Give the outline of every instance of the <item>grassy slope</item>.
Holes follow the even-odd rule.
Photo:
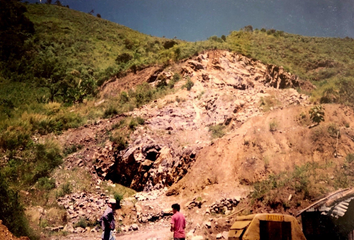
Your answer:
[[[233,32],[228,36],[227,41],[231,49],[266,63],[270,63],[280,66],[284,66],[285,70],[292,72],[299,76],[300,78],[312,81],[318,88],[317,92],[312,93],[317,101],[323,90],[329,87],[333,87],[336,82],[342,78],[350,78],[354,76],[354,72],[353,68],[354,64],[354,40],[349,38],[342,39],[338,38],[330,38],[308,37],[280,32],[271,33],[271,31],[265,32],[257,30],[253,32]]]
[[[122,52],[133,52],[139,48],[143,48],[148,44],[160,39],[145,35],[121,25],[107,21],[85,13],[53,5],[27,5],[28,16],[35,25],[36,37],[44,42],[53,43],[61,45],[57,52],[58,55],[64,56],[82,64],[87,65],[93,68],[104,69],[114,64],[116,56]],[[131,45],[131,49],[126,49],[125,41],[129,41]]]

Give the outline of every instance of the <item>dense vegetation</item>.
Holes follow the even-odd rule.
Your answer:
[[[62,150],[54,142],[38,143],[35,136],[51,133],[58,134],[67,129],[77,127],[88,121],[131,110],[172,91],[173,85],[180,77],[177,73],[168,85],[163,81],[155,89],[146,83],[128,92],[122,92],[118,97],[95,108],[93,103],[98,93],[98,87],[111,78],[123,76],[130,71],[135,72],[149,65],[167,65],[189,57],[208,49],[229,49],[270,64],[282,65],[285,69],[313,82],[318,89],[311,93],[315,102],[338,102],[350,105],[354,105],[354,67],[354,50],[353,39],[317,38],[289,34],[271,29],[253,30],[251,25],[222,37],[213,36],[202,42],[187,42],[175,39],[168,39],[149,36],[112,22],[58,5],[42,4],[23,4],[17,1],[0,0],[0,179],[2,200],[0,204],[0,217],[8,214],[9,206],[18,206],[15,212],[20,216],[17,224],[9,225],[11,231],[18,235],[30,235],[26,228],[17,228],[25,224],[24,216],[16,191],[27,190],[35,186],[41,191],[48,191],[56,186],[50,178],[51,171],[62,163],[62,156],[68,153],[67,149]],[[126,137],[121,134],[123,126],[130,131],[138,124],[143,124],[143,119],[127,119],[111,134],[111,140],[116,142],[120,148],[125,148]],[[222,129],[210,129],[214,134],[222,134]],[[189,80],[185,86],[189,90],[194,84]]]

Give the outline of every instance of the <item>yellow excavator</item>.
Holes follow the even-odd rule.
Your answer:
[[[263,213],[261,214],[256,214],[244,216],[240,216],[236,218],[236,220],[231,227],[228,236],[228,240],[306,240],[299,223],[296,218],[290,215],[282,214],[273,214]]]

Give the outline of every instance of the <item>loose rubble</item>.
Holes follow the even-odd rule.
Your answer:
[[[110,197],[103,194],[92,194],[83,192],[81,193],[73,193],[57,199],[58,205],[62,206],[66,209],[68,222],[67,226],[63,227],[56,227],[49,230],[54,231],[62,230],[63,229],[70,232],[82,232],[89,231],[92,229],[82,229],[78,227],[74,229],[74,227],[81,219],[85,219],[85,220],[90,222],[95,223],[103,213],[107,206],[106,202]]]
[[[222,213],[226,214],[233,210],[233,208],[237,206],[241,199],[238,197],[234,197],[236,198],[224,198],[219,201],[217,201],[211,205],[207,211],[206,210],[206,214],[213,213],[218,213],[216,214]]]

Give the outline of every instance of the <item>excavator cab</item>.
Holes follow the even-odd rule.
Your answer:
[[[231,227],[228,236],[228,240],[306,240],[306,239],[296,218],[292,216],[284,214],[270,214],[264,213],[262,214],[256,214],[238,217],[234,223]]]

